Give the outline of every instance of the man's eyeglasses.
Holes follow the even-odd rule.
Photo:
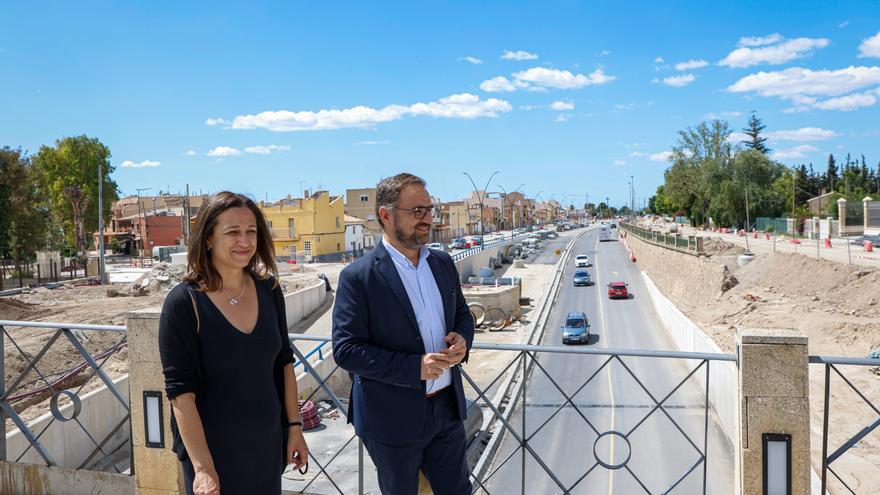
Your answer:
[[[400,211],[404,211],[412,215],[415,219],[420,220],[430,213],[433,215],[434,207],[433,205],[431,206],[419,206],[412,208],[403,208],[392,206],[386,206],[389,208],[393,208]]]

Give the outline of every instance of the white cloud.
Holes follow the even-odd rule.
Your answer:
[[[637,151],[634,151],[629,154],[630,157],[644,157],[649,156],[645,153]]]
[[[863,40],[859,47],[859,58],[869,57],[876,58],[880,58],[880,30],[878,33],[872,37]]]
[[[381,145],[390,144],[390,140],[365,140],[367,141],[362,141],[354,143],[357,145]]]
[[[862,107],[873,106],[877,101],[877,95],[873,92],[868,92],[864,93],[855,93],[818,102],[812,105],[815,108],[822,110],[852,111]]]
[[[754,47],[763,46],[767,45],[774,44],[782,40],[783,38],[780,34],[776,33],[761,37],[741,37],[737,45],[747,47]]]
[[[677,88],[686,86],[693,82],[697,78],[692,74],[683,74],[685,75],[665,77],[662,81],[662,83],[668,86],[677,87]]]
[[[128,168],[146,168],[157,167],[161,165],[161,163],[157,161],[144,160],[144,161],[138,163],[128,160],[121,162],[121,167]]]
[[[566,70],[551,69],[542,67],[535,67],[524,71],[518,72],[513,74],[515,80],[523,83],[532,84],[545,88],[564,89],[579,89],[591,85],[599,85],[609,83],[617,78],[614,76],[606,75],[602,69],[597,69],[588,75],[580,74],[574,74]]]
[[[774,151],[771,156],[774,159],[786,159],[805,158],[807,154],[820,150],[812,145],[800,145],[792,148],[782,149]]]
[[[208,118],[205,123],[206,125],[211,126],[226,125],[230,122],[222,118]]]
[[[665,151],[661,152],[650,154],[649,160],[659,162],[664,162],[669,161],[673,154],[671,151]]]
[[[849,21],[844,21],[839,24],[838,23],[838,28],[843,28],[847,27],[850,23]]]
[[[613,165],[619,167],[624,166],[628,163],[624,160],[622,160],[618,159],[613,161]]]
[[[806,142],[827,140],[839,136],[835,131],[814,127],[804,127],[798,129],[774,131],[765,134],[766,138],[773,141],[795,141]]]
[[[733,118],[741,116],[741,112],[737,111],[722,111],[724,112],[717,113],[711,112],[704,115],[704,119],[709,120],[717,120],[725,118]]]
[[[268,155],[274,151],[283,152],[289,151],[290,147],[286,145],[270,145],[266,146],[258,146],[248,147],[243,150],[247,153],[264,155]]]
[[[607,50],[602,50],[601,54],[602,56],[606,56],[611,54],[611,51]]]
[[[678,63],[674,66],[677,71],[683,71],[697,69],[705,67],[709,65],[709,62],[701,59],[699,60],[693,59],[685,62]]]
[[[772,64],[781,64],[810,55],[815,50],[828,46],[830,40],[823,38],[814,39],[808,38],[797,38],[773,45],[754,48],[746,46],[735,49],[719,62],[719,65],[737,68],[744,68],[763,63]]]
[[[663,57],[659,56],[654,59],[653,63],[658,64],[666,63]]]
[[[568,113],[561,113],[556,117],[555,122],[559,123],[568,121],[572,116],[572,114]]]
[[[550,104],[549,108],[553,110],[559,111],[563,111],[574,110],[575,106],[573,102],[569,101],[563,101],[555,101]]]
[[[531,60],[535,60],[539,58],[537,54],[521,50],[513,51],[505,50],[501,57],[502,59],[507,60],[514,60],[518,61]]]
[[[627,102],[629,103],[621,104],[614,104],[613,106],[615,110],[619,111],[634,110],[637,106],[638,105],[634,102]]]
[[[484,81],[480,84],[480,89],[487,92],[512,92],[517,90],[516,86],[503,76],[498,76],[491,79]]]
[[[728,87],[727,91],[735,93],[746,93],[753,92],[766,97],[778,97],[782,99],[791,99],[797,103],[808,104],[815,102],[814,96],[837,96],[880,84],[880,67],[851,66],[843,69],[833,70],[814,70],[797,67],[771,72],[760,72],[742,78]]]
[[[326,130],[348,128],[369,128],[381,123],[399,120],[408,116],[428,116],[438,118],[451,118],[472,119],[486,117],[496,117],[511,110],[512,106],[506,101],[493,98],[481,100],[479,96],[463,93],[442,98],[434,102],[405,105],[390,105],[379,109],[363,106],[358,106],[340,110],[336,109],[294,112],[286,110],[262,112],[258,114],[236,116],[231,124],[231,129],[264,129],[280,132]]]
[[[476,65],[481,64],[484,62],[480,59],[472,56],[466,56],[458,59],[460,61],[466,61],[470,63]]]
[[[742,132],[732,132],[728,137],[726,141],[733,144],[737,144],[743,141],[747,141],[751,139],[748,135]]]
[[[209,151],[206,155],[210,157],[221,157],[234,156],[241,155],[241,151],[237,148],[225,146],[218,146],[213,149]]]
[[[196,156],[197,154],[198,153],[194,150],[191,149],[183,153],[182,154],[182,155],[187,156]]]

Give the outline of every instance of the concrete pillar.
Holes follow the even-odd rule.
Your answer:
[[[863,205],[863,232],[867,231],[871,226],[870,222],[869,205],[873,200],[869,195],[862,199]]]
[[[740,490],[741,495],[758,495],[763,493],[764,459],[763,434],[787,434],[791,436],[791,473],[790,486],[792,495],[808,495],[810,488],[810,428],[809,405],[808,342],[807,336],[791,332],[773,330],[741,330],[737,331],[740,444],[737,455]]]
[[[846,213],[847,201],[845,198],[841,198],[837,201],[838,207],[839,229],[839,235],[842,237],[849,233],[848,232],[846,224]]]
[[[183,493],[183,480],[180,464],[175,454],[171,451],[172,439],[170,428],[170,405],[164,393],[164,378],[158,350],[159,308],[131,312],[126,314],[126,326],[128,330],[128,336],[130,375],[130,394],[133,464],[133,469],[136,479],[136,493],[142,495],[166,495]],[[146,448],[146,441],[143,391],[155,391],[161,393],[164,440],[164,448]]]

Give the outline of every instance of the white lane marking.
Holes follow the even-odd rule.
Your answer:
[[[612,376],[610,364],[607,373],[610,400],[611,422],[610,430],[615,430],[616,424],[616,407],[613,390]],[[607,334],[605,330],[607,323],[603,307],[604,298],[602,297],[603,292],[601,289],[596,291],[601,323],[602,340],[606,348],[608,345]],[[599,239],[597,236],[596,247],[596,254],[594,258],[596,269],[596,280],[597,288],[601,287],[599,264],[598,255]],[[608,494],[613,495],[614,477],[615,470],[608,470]],[[615,461],[615,444],[614,437],[612,434],[610,443],[609,460],[612,465]],[[613,274],[617,275],[616,270]]]

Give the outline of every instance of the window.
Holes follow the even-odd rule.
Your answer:
[[[293,238],[295,234],[295,219],[290,217],[289,222],[289,238]]]
[[[296,245],[292,244],[289,247],[290,253],[290,257],[294,259],[296,259],[297,249]]]
[[[364,194],[360,195],[360,201],[363,202],[367,202],[369,201],[369,197],[367,194]]]
[[[268,226],[270,230],[270,232],[273,228],[273,224],[271,220],[268,221]]]
[[[339,228],[340,226],[340,221],[339,217],[336,217],[335,220],[336,228]]]
[[[336,246],[336,251],[339,252],[341,251],[341,247],[340,243],[337,243]]]
[[[304,252],[306,256],[310,256],[311,254],[311,241],[305,241],[304,244]]]

